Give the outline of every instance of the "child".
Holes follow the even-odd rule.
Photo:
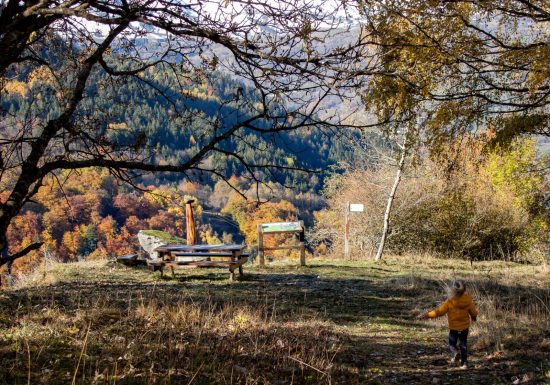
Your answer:
[[[473,303],[470,295],[466,293],[465,284],[463,280],[455,280],[450,290],[449,298],[438,308],[425,314],[423,318],[435,318],[447,314],[448,319],[449,333],[449,344],[452,354],[451,363],[455,365],[459,352],[456,345],[459,341],[461,360],[461,369],[467,369],[467,345],[468,329],[470,325],[470,319],[476,322],[477,315],[477,311]]]

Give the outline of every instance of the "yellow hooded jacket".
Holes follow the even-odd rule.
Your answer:
[[[428,318],[435,318],[447,314],[449,329],[454,330],[463,330],[468,328],[470,324],[470,317],[475,320],[478,313],[472,301],[472,297],[468,294],[465,293],[455,298],[447,299],[438,309],[428,312]]]

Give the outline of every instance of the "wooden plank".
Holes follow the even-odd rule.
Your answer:
[[[287,246],[269,247],[264,247],[260,250],[266,251],[279,250],[285,250],[300,249],[304,246],[300,245],[289,245],[291,246]]]
[[[173,261],[165,262],[164,266],[190,266],[211,267],[238,267],[242,265],[247,262],[248,258],[246,257],[240,259],[237,261]]]
[[[230,257],[234,254],[230,253],[216,253],[196,252],[173,252],[171,253],[173,256],[180,257]]]
[[[189,266],[210,267],[230,267],[231,265],[236,266],[237,264],[229,261],[223,262],[225,261],[178,261],[174,262],[170,262],[166,265],[173,266]]]
[[[121,263],[127,266],[135,266],[139,264],[144,264],[143,260],[138,260],[138,254],[130,254],[122,256],[121,256],[116,259],[118,263]]]
[[[263,233],[273,233],[288,232],[292,232],[303,231],[303,228],[300,222],[294,221],[296,222],[283,222],[265,223],[261,224],[261,229]]]
[[[147,261],[147,265],[152,266],[163,266],[168,262],[166,261],[155,260],[153,261]]]
[[[262,231],[263,234],[270,234],[268,235],[277,234],[296,234],[301,233],[304,231],[302,230],[292,230],[288,231],[284,230],[285,231],[267,231],[269,232]]]
[[[123,256],[117,257],[117,260],[121,261],[136,260],[138,256],[138,254],[128,254]]]
[[[191,252],[197,251],[202,251],[206,252],[211,251],[217,251],[221,252],[225,251],[230,252],[243,250],[247,245],[239,244],[228,244],[206,245],[172,245],[162,246],[155,249],[155,251],[160,252],[188,251]]]
[[[183,260],[175,261],[167,261],[164,263],[169,264],[181,264],[200,263],[206,263],[217,264],[215,263],[224,264],[235,264],[233,265],[243,264],[247,262],[248,260],[248,255],[244,256],[241,256],[237,259],[232,260],[212,261],[187,261]]]
[[[197,264],[208,265],[222,265],[226,266],[233,265],[237,266],[245,263],[248,261],[248,257],[244,257],[237,260],[229,261],[164,261],[161,265],[167,266],[168,265],[181,265],[181,266]]]
[[[261,228],[261,224],[258,224],[258,230],[257,228],[258,234],[258,248],[259,260],[259,264],[260,266],[264,266],[265,265],[265,261],[263,247],[263,234]]]

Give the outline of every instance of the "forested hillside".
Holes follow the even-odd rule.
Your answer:
[[[144,148],[158,163],[167,162],[179,163],[193,156],[204,144],[213,128],[222,130],[235,124],[261,106],[258,95],[242,83],[221,72],[197,73],[176,76],[172,72],[149,70],[143,78],[122,83],[110,83],[96,77],[80,108],[87,118],[100,123],[99,137],[108,130],[109,139],[118,145],[121,150]],[[246,130],[242,136],[230,138],[221,145],[221,150],[237,154],[244,160],[222,152],[214,152],[204,160],[221,175],[241,176],[245,171],[244,164],[257,165],[273,164],[284,167],[260,171],[262,181],[281,183],[304,192],[318,192],[323,174],[312,180],[303,173],[292,169],[326,170],[329,166],[350,156],[345,141],[339,140],[338,133],[318,130],[313,127],[298,130],[263,133]],[[4,135],[10,136],[10,121],[21,122],[29,115],[41,120],[52,119],[60,114],[60,99],[48,83],[53,81],[46,70],[40,67],[6,83],[1,107]],[[181,181],[186,176],[162,174],[156,182],[164,183]],[[246,99],[251,111],[244,110],[234,102],[236,95]],[[217,178],[212,174],[201,179],[201,183],[213,186]],[[174,94],[173,83],[184,82],[180,93]],[[259,128],[266,128],[275,122],[259,121]],[[179,111],[185,111],[183,117]],[[11,129],[17,129],[17,123]]]
[[[246,130],[242,136],[231,137],[220,146],[220,151],[212,153],[202,162],[217,173],[196,172],[149,175],[133,174],[130,182],[147,192],[132,189],[130,185],[121,184],[108,172],[93,168],[61,173],[47,180],[33,201],[13,223],[8,234],[12,250],[20,249],[39,239],[45,242],[44,250],[16,263],[16,269],[23,271],[31,268],[40,260],[43,253],[50,259],[65,261],[110,257],[139,251],[136,233],[143,228],[166,231],[175,236],[185,236],[185,222],[182,208],[184,197],[198,199],[195,209],[198,220],[200,241],[207,243],[238,241],[254,236],[256,222],[270,220],[301,219],[313,224],[313,211],[321,209],[325,204],[319,192],[329,167],[352,156],[347,138],[312,127],[298,130],[267,133]],[[98,137],[104,135],[122,151],[140,148],[158,164],[183,162],[199,150],[213,128],[222,130],[235,124],[248,112],[235,104],[235,95],[246,99],[251,109],[258,107],[258,95],[242,83],[221,72],[196,73],[177,77],[172,72],[148,70],[145,77],[122,83],[107,82],[96,74],[93,83],[80,107],[80,115],[99,124]],[[23,124],[36,125],[60,115],[62,103],[47,69],[40,67],[25,71],[17,78],[5,83],[1,105],[2,135],[13,138]],[[262,168],[252,180],[245,165],[269,165],[282,166],[277,168]],[[239,203],[240,196],[232,187],[249,196],[250,202],[244,206]],[[174,82],[183,82],[184,86],[177,95],[173,90]],[[254,202],[274,199],[273,203],[257,208]],[[259,126],[266,127],[274,122],[260,121]],[[320,171],[314,174],[305,173],[300,169]],[[216,175],[234,176],[225,181]],[[247,220],[232,221],[240,215]]]

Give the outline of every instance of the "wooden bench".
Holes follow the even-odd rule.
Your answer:
[[[141,264],[145,264],[145,261],[141,259],[138,259],[138,254],[130,254],[118,257],[117,258],[117,262],[121,263],[127,266],[136,266]]]
[[[187,266],[204,267],[228,267],[230,274],[230,279],[235,281],[235,269],[238,268],[239,274],[241,277],[243,274],[243,270],[242,265],[248,261],[249,254],[242,254],[237,260],[229,261],[214,261],[210,260],[196,261],[169,260],[163,261],[148,261],[149,268],[154,271],[160,271],[162,277],[164,274],[164,267],[170,267],[173,276],[175,275],[174,270],[175,267]],[[194,253],[189,253],[188,257],[193,257],[204,256],[202,255],[198,255]],[[214,255],[208,257],[231,257],[225,255],[219,256]]]
[[[235,280],[235,269],[238,269],[239,275],[243,276],[243,270],[242,265],[248,261],[249,253],[242,253],[243,245],[193,245],[189,246],[179,245],[172,245],[155,249],[159,252],[161,259],[156,261],[148,261],[149,268],[154,271],[161,271],[161,277],[164,273],[164,267],[170,267],[173,276],[175,267],[191,266],[200,267],[227,267],[229,271],[231,280]],[[185,259],[191,259],[202,258],[199,260],[186,260]],[[217,260],[223,258],[227,260]]]
[[[226,257],[231,258],[233,254],[228,252],[216,252],[212,253],[202,252],[173,252],[170,254],[176,257],[202,257],[206,258],[211,257]]]

